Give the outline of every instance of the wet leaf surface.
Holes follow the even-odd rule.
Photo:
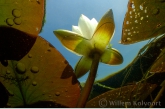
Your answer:
[[[38,35],[42,27],[43,20],[44,14],[44,10],[45,0],[0,0],[0,25],[9,26],[27,33]]]
[[[155,37],[161,34],[165,33],[165,29],[164,16],[163,18],[165,11],[165,4],[164,0],[129,0],[128,7],[127,6],[128,10],[127,13],[126,13],[123,25],[122,36],[121,43],[124,44],[130,44],[145,40]]]
[[[52,106],[52,105],[56,107],[55,104],[59,104],[63,106],[60,107],[75,107],[80,93],[80,90],[79,83],[76,78],[71,67],[61,54],[50,44],[46,41],[40,37],[38,37],[34,45],[28,54],[24,56],[21,60],[17,61],[12,60],[8,60],[8,64],[9,65],[5,66],[2,64],[0,64],[0,80],[4,85],[9,92],[10,94],[9,100],[7,106],[8,107],[41,107],[40,105],[42,101],[43,106],[53,107]]]
[[[144,101],[143,101],[156,87],[158,85],[145,83],[144,84],[140,84],[130,85],[119,88],[112,90],[111,90],[96,97],[88,102],[87,103],[86,107],[90,108],[103,107],[109,108],[111,107],[115,108],[113,107],[119,107],[117,108],[122,107],[122,108],[127,107],[145,107],[145,105],[141,103],[146,102]]]

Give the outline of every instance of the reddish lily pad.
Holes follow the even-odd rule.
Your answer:
[[[80,93],[80,88],[79,83],[76,78],[73,72],[73,70],[69,64],[59,52],[49,43],[40,37],[38,37],[34,45],[28,54],[24,56],[21,60],[17,61],[12,60],[8,60],[8,65],[4,67],[1,63],[0,66],[1,73],[0,76],[0,80],[4,85],[10,94],[10,95],[7,107],[28,107],[33,104],[35,104],[35,107],[40,107],[41,104],[48,103],[46,107],[52,107],[52,105],[55,106],[55,104],[59,104],[66,107],[75,107]]]
[[[44,15],[44,12],[45,0],[0,0],[0,25],[9,26],[10,26],[17,29],[27,33],[34,34],[38,35],[42,27],[42,23]]]
[[[160,54],[155,62],[152,66],[150,70],[151,73],[158,73],[165,72],[165,47]]]
[[[130,85],[119,88],[112,90],[111,90],[100,95],[94,98],[88,102],[87,101],[86,107],[90,108],[93,107],[91,108],[105,107],[107,108],[114,107],[112,108],[117,107],[142,107],[145,105],[135,105],[139,102],[144,102],[141,100],[143,100],[155,89],[157,85],[155,84],[144,83],[142,84],[142,83],[140,84]]]
[[[121,43],[124,44],[130,44],[145,40],[155,37],[164,33],[165,33],[164,15],[165,11],[165,1],[163,0],[129,0],[128,6],[128,10],[125,16],[124,22],[123,25],[122,36]]]

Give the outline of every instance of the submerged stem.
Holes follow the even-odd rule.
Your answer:
[[[92,64],[88,78],[83,89],[82,90],[80,97],[78,101],[77,106],[79,108],[85,107],[86,103],[92,88],[96,75],[97,71],[100,58],[100,54],[96,53],[95,52],[92,62]]]

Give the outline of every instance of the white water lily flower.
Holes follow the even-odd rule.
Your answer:
[[[97,19],[88,19],[86,16],[82,15],[80,17],[78,24],[78,26],[72,26],[72,31],[64,30],[55,30],[54,33],[56,36],[67,49],[79,55],[82,55],[81,59],[80,59],[75,68],[75,73],[77,77],[78,78],[82,76],[89,71],[90,68],[92,63],[93,54],[97,52],[98,53],[100,54],[100,62],[111,65],[117,65],[122,63],[123,62],[123,58],[121,54],[115,49],[110,47],[109,45],[109,41],[111,40],[114,33],[115,26],[114,24],[113,13],[111,9],[102,17],[102,18],[98,24],[96,20]]]

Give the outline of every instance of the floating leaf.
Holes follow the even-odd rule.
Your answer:
[[[10,60],[10,59],[15,60],[19,60],[27,54],[35,42],[36,40],[37,35],[32,35],[21,31],[11,27],[5,26],[0,26],[0,59],[1,63],[5,64],[3,65],[7,64],[7,61],[5,63],[5,60]]]
[[[44,12],[45,0],[0,0],[0,25],[10,26],[16,29],[20,30],[24,32],[38,35],[42,27],[42,23],[44,15]]]
[[[165,48],[164,48],[161,53],[158,57],[154,64],[152,66],[150,70],[151,73],[156,73],[165,72]]]
[[[128,10],[125,17],[123,25],[122,36],[121,43],[124,44],[130,44],[145,40],[155,37],[164,33],[165,33],[164,12],[165,14],[165,4],[164,0],[129,0],[128,6]]]
[[[8,60],[8,65],[4,67],[1,63],[0,66],[0,79],[6,88],[11,94],[10,98],[9,96],[8,107],[43,107],[40,105],[43,105],[47,107],[56,107],[58,103],[59,104],[65,107],[75,107],[80,93],[80,89],[79,84],[73,72],[73,70],[66,60],[63,57],[53,46],[40,37],[38,37],[34,45],[28,54],[23,57],[20,61]]]
[[[145,106],[142,102],[144,102],[145,98],[155,89],[157,85],[153,84],[143,83],[144,84],[140,83],[142,84],[130,85],[126,86],[112,90],[109,91],[100,95],[93,99],[88,102],[87,101],[86,107],[90,108],[93,107],[91,108],[105,107],[107,108],[114,107],[112,108],[117,107],[145,107]],[[140,105],[139,105],[140,103],[142,104]]]

